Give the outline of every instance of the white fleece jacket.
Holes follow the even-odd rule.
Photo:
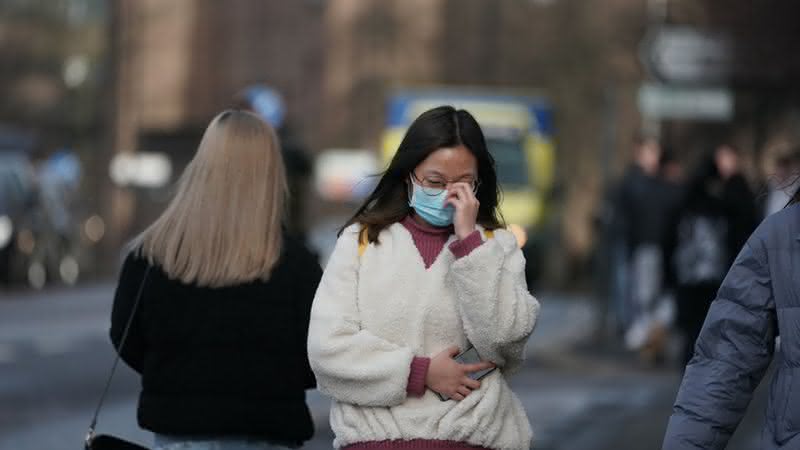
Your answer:
[[[362,256],[358,256],[358,225],[349,226],[339,239],[324,273],[312,307],[308,344],[309,357],[320,391],[332,398],[331,425],[336,437],[333,445],[338,448],[358,442],[409,439],[435,439],[457,441],[494,449],[529,449],[533,432],[522,405],[504,378],[523,362],[526,341],[532,332],[538,315],[539,303],[528,291],[524,274],[525,261],[512,234],[505,230],[497,230],[494,236],[464,257],[456,259],[447,245],[430,268],[426,268],[409,232],[400,224],[394,224],[380,234],[378,245],[370,244]],[[454,344],[463,350],[469,343],[474,345],[483,359],[496,363],[500,368],[482,380],[482,386],[461,401],[442,401],[429,389],[421,398],[407,397],[406,390],[413,356],[431,357]]]

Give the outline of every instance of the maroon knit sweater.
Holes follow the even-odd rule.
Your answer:
[[[409,231],[427,269],[435,262],[453,231],[452,227],[439,228],[421,224],[408,215],[401,223]],[[472,446],[464,443],[449,441],[418,439],[411,440],[379,441],[361,442],[344,447],[343,450],[381,450],[414,449],[461,450],[465,449],[478,450],[488,450],[481,447]],[[416,357],[412,360],[407,389],[408,395],[414,397],[421,397],[426,391],[425,381],[431,358],[423,357]],[[452,242],[449,246],[449,250],[458,258],[464,257],[483,243],[480,232],[476,230],[465,239]]]

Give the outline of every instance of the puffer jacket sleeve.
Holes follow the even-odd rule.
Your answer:
[[[539,310],[539,303],[529,292],[525,277],[525,259],[512,234],[505,230],[496,230],[494,238],[488,240],[467,255],[455,261],[449,273],[450,281],[458,299],[458,306],[468,339],[478,352],[482,359],[493,362],[506,373],[512,373],[524,362],[525,346],[534,328]]]
[[[340,237],[324,272],[312,306],[308,339],[308,350],[310,365],[316,376],[318,389],[325,394],[341,402],[365,406],[391,407],[403,403],[407,397],[407,390],[412,361],[414,356],[410,348],[391,343],[363,329],[357,302],[358,270],[359,265],[358,244],[359,227],[355,225],[346,229]]]
[[[695,354],[687,367],[668,426],[663,446],[663,450],[708,449],[723,449],[745,413],[753,393],[772,359],[776,326],[776,315],[770,275],[767,263],[764,243],[754,235],[744,246],[726,277],[711,307],[695,347]]]

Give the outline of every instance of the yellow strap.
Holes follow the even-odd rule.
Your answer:
[[[365,227],[360,230],[359,235],[358,256],[361,257],[365,252],[369,243],[368,233],[368,229]]]
[[[484,233],[487,239],[492,239],[494,236],[494,231],[492,230],[485,230],[485,232]]]

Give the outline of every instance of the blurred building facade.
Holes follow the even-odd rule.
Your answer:
[[[106,88],[107,17],[108,7],[106,0],[82,0],[43,2],[31,2],[16,0],[0,0],[0,105],[0,125],[36,133],[43,147],[57,147],[68,141],[82,141],[81,136],[99,133],[101,112],[94,101]]]
[[[708,0],[698,1],[672,0],[665,3],[662,17],[656,19],[659,26],[678,28],[706,33],[724,42],[727,55],[716,64],[710,64],[706,75],[700,69],[692,80],[659,80],[665,83],[694,87],[708,87],[725,89],[735,101],[731,116],[723,120],[711,121],[664,119],[661,124],[662,139],[669,145],[685,155],[703,154],[723,140],[731,140],[745,153],[752,181],[769,174],[757,174],[757,170],[776,142],[792,141],[800,143],[800,89],[795,81],[800,75],[800,29],[795,26],[794,19],[800,12],[800,4],[787,0],[770,0],[759,2]]]
[[[301,125],[305,138],[314,148],[338,146],[376,148],[383,125],[386,98],[395,87],[446,85],[538,89],[557,106],[557,129],[571,132],[559,134],[559,162],[563,173],[578,174],[565,182],[567,202],[564,239],[571,254],[586,254],[591,244],[590,219],[592,198],[600,189],[601,175],[596,167],[617,151],[613,143],[620,136],[633,134],[638,125],[633,91],[641,76],[634,49],[643,31],[645,12],[644,3],[621,1],[558,2],[417,0],[340,0],[279,3],[242,0],[222,3],[186,0],[170,2],[118,0],[117,11],[120,23],[116,58],[119,64],[116,150],[170,146],[190,151],[205,123],[241,87],[252,82],[267,82],[286,94],[291,119]],[[113,200],[119,224],[129,222],[134,210],[118,197]],[[618,100],[613,114],[615,137],[603,136],[609,122],[609,104]],[[601,21],[593,11],[601,6],[608,15]]]
[[[2,65],[0,120],[21,122],[47,130],[76,130],[96,137],[89,160],[93,194],[104,205],[117,245],[153,218],[167,196],[109,187],[108,162],[115,153],[145,150],[169,154],[177,174],[191,155],[208,120],[248,84],[264,83],[280,91],[286,100],[288,123],[313,150],[329,147],[377,147],[385,116],[385,101],[395,87],[466,86],[537,89],[555,105],[559,172],[563,184],[562,239],[567,261],[585,263],[593,245],[592,217],[605,185],[620,173],[631,153],[631,137],[641,130],[653,131],[688,161],[721,139],[731,139],[751,156],[752,167],[757,167],[755,156],[776,136],[797,133],[800,99],[792,82],[799,75],[800,33],[792,22],[800,8],[790,0],[745,1],[699,0],[301,0],[289,2],[250,0],[213,1],[209,0],[61,0],[49,2],[2,1],[0,8],[16,13],[2,23],[0,54]],[[643,38],[662,27],[682,27],[732,38],[729,75],[710,84],[733,93],[734,107],[731,117],[717,121],[648,117],[640,110],[639,94],[644,83],[676,84],[656,76],[643,55]],[[71,55],[88,55],[90,82],[71,89],[63,79]],[[706,87],[709,83],[681,83],[678,87]]]
[[[227,2],[184,0],[165,2],[154,0],[117,0],[114,5],[111,31],[116,69],[115,88],[116,105],[113,116],[113,148],[115,152],[150,151],[167,153],[178,172],[191,157],[208,122],[221,110],[234,105],[236,95],[250,84],[264,83],[278,90],[288,105],[287,122],[301,130],[313,130],[319,127],[319,108],[322,67],[322,4],[315,1],[283,2],[266,2],[255,0],[236,0]],[[115,188],[108,200],[114,230],[120,242],[150,221],[163,203],[151,202],[151,211],[142,211],[141,197],[130,190]]]
[[[637,100],[642,83],[652,76],[642,59],[642,38],[654,27],[676,25],[734,35],[736,69],[723,86],[735,92],[735,115],[724,122],[660,119],[656,132],[689,159],[715,144],[713,140],[732,139],[751,154],[764,145],[786,112],[799,103],[786,94],[797,61],[792,52],[799,41],[787,17],[795,17],[792,2],[771,0],[769,7],[751,2],[585,0],[581,1],[389,0],[344,0],[281,2],[242,0],[222,3],[196,0],[169,2],[120,0],[121,18],[131,35],[120,48],[130,66],[122,86],[137,86],[126,93],[133,99],[124,109],[134,115],[128,128],[122,120],[118,129],[131,133],[116,148],[139,148],[185,136],[188,150],[210,115],[224,107],[238,88],[252,82],[267,82],[282,91],[288,100],[290,120],[300,124],[305,138],[314,148],[338,146],[376,148],[383,125],[386,98],[395,87],[447,85],[538,89],[557,106],[558,158],[563,184],[562,242],[569,262],[581,264],[593,246],[592,216],[604,186],[621,170],[629,156],[631,137],[645,127]]]

